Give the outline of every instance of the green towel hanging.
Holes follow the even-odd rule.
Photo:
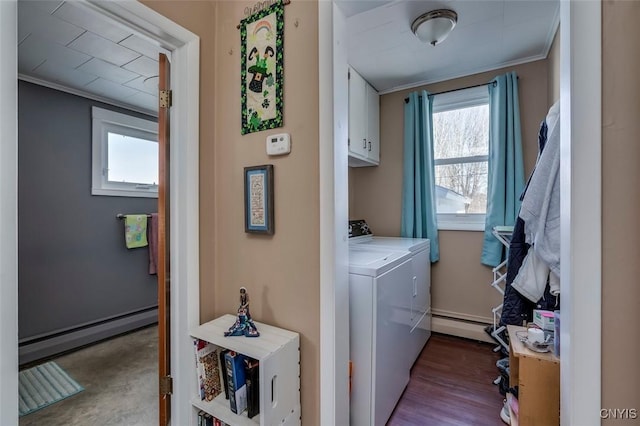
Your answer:
[[[125,216],[125,236],[126,246],[128,249],[135,248],[144,247],[148,245],[147,236],[147,214],[132,214]]]

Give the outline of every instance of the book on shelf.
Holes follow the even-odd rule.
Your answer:
[[[228,425],[212,415],[202,410],[198,414],[198,426],[230,426]]]
[[[230,408],[233,413],[239,414],[246,410],[247,406],[247,390],[245,376],[244,356],[243,355],[233,351],[229,351],[225,355],[226,372],[228,384],[230,401]]]
[[[219,350],[216,345],[200,339],[195,339],[194,344],[196,360],[196,368],[198,380],[198,392],[201,400],[210,401],[220,394],[222,390],[221,378],[220,371]]]
[[[252,418],[260,413],[259,395],[259,361],[248,357],[245,357],[245,378],[247,390],[247,414],[249,418]]]
[[[228,381],[226,380],[227,376],[226,368],[225,355],[230,350],[228,349],[222,349],[220,352],[220,366],[222,375],[222,379],[225,395],[225,397],[228,401],[229,397],[229,394]]]

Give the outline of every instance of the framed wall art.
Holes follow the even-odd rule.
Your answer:
[[[241,110],[242,119],[241,134],[245,134],[270,129],[278,128],[283,126],[283,47],[284,25],[284,5],[282,1],[278,2],[242,20],[240,24],[241,40]]]
[[[244,167],[244,174],[245,226],[245,232],[250,233],[256,233],[273,235],[274,231],[274,192],[273,165],[259,165],[261,166]]]

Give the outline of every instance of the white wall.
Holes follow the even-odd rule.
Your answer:
[[[0,108],[0,200],[0,274],[0,424],[10,426],[18,423],[18,397],[17,393],[18,365],[17,292],[17,107],[17,4],[15,0],[0,1],[0,27],[2,31],[0,38]]]

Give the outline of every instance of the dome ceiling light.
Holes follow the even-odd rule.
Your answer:
[[[448,9],[438,9],[426,13],[415,19],[411,26],[413,32],[422,42],[431,44],[433,46],[443,42],[457,24],[457,13]]]

